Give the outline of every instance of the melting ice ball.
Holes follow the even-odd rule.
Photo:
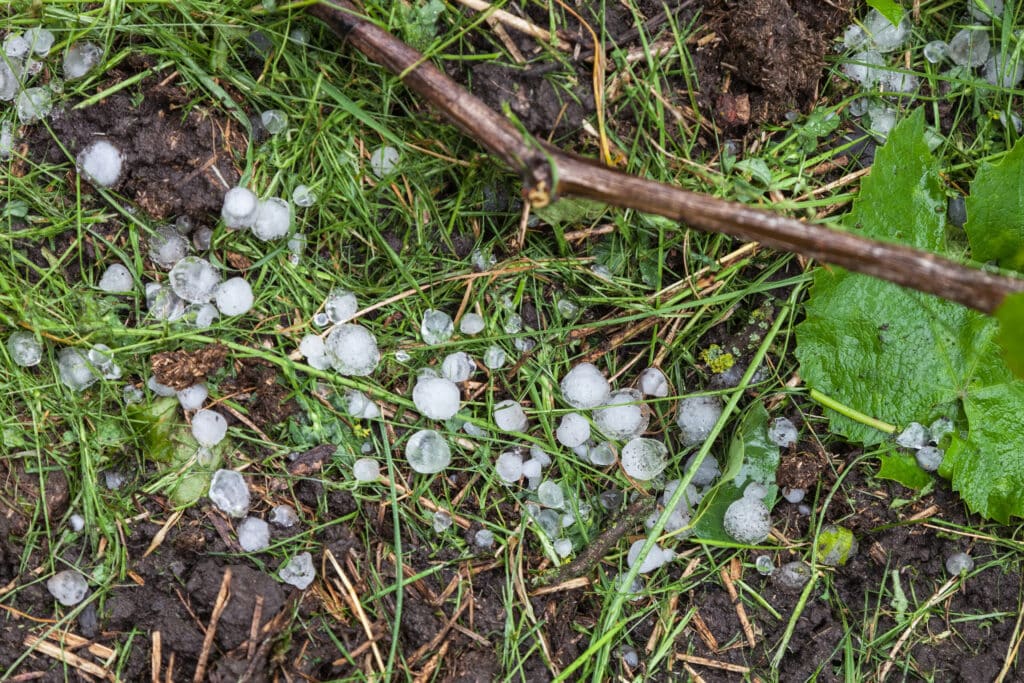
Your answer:
[[[229,279],[217,286],[214,292],[214,301],[219,312],[225,316],[246,314],[253,306],[254,298],[251,287],[247,281],[239,276]]]
[[[52,110],[52,96],[50,90],[44,87],[25,88],[17,97],[16,109],[19,121],[24,124],[31,124],[46,118]]]
[[[623,469],[628,476],[639,481],[647,481],[652,479],[662,472],[667,465],[667,447],[661,442],[653,439],[641,438],[633,438],[624,445],[620,456]]]
[[[447,355],[442,363],[442,376],[453,382],[459,383],[468,380],[476,369],[476,366],[469,354],[460,351]]]
[[[646,556],[638,569],[638,573],[648,573],[664,565],[675,557],[675,553],[671,550],[662,548],[656,543],[650,550]],[[627,556],[627,566],[631,568],[635,565],[640,555],[640,552],[646,541],[642,539],[634,542],[631,546]]]
[[[649,411],[646,406],[639,403],[642,399],[640,392],[632,389],[624,389],[613,392],[605,403],[595,409],[593,415],[595,424],[602,433],[614,439],[624,439],[639,435],[647,429],[649,418]]]
[[[568,448],[574,448],[583,444],[590,438],[591,430],[589,421],[579,413],[573,412],[563,416],[556,431],[556,438],[560,443]]]
[[[170,286],[176,295],[183,300],[192,303],[206,303],[213,297],[221,278],[220,272],[206,260],[196,256],[188,256],[179,260],[171,269],[169,275]]]
[[[441,420],[446,420],[452,417],[459,411],[461,397],[458,387],[450,380],[438,377],[422,377],[417,381],[412,393],[413,402],[419,412],[430,419]]]
[[[86,596],[88,592],[88,583],[84,576],[77,571],[68,569],[58,572],[47,580],[47,591],[64,606],[73,606],[79,604]]]
[[[230,516],[239,519],[245,517],[249,509],[250,503],[250,492],[241,473],[231,470],[220,469],[214,473],[209,490],[209,498],[218,508]]]
[[[395,170],[400,156],[398,150],[393,147],[387,146],[377,148],[371,155],[370,162],[370,167],[373,174],[379,178],[389,175]]]
[[[70,46],[65,54],[63,62],[63,71],[65,80],[75,80],[83,77],[98,64],[103,55],[103,50],[92,42],[80,42]]]
[[[454,324],[451,317],[447,313],[443,311],[432,309],[427,309],[424,313],[420,329],[423,342],[429,345],[435,345],[444,343],[451,337],[454,331]]]
[[[302,590],[304,590],[311,585],[316,575],[315,568],[310,552],[304,552],[296,555],[282,565],[279,570],[278,574],[282,581]]]
[[[270,536],[269,525],[264,521],[258,518],[252,517],[246,517],[236,528],[239,544],[244,552],[257,552],[267,548],[270,544]]]
[[[461,333],[469,336],[476,335],[485,329],[485,323],[483,317],[475,313],[466,313],[461,317],[459,329]]]
[[[186,256],[188,252],[188,241],[172,226],[165,225],[157,227],[148,241],[149,250],[148,254],[151,260],[158,266],[170,270],[175,264]],[[216,279],[219,283],[219,274]]]
[[[291,205],[286,201],[279,198],[270,198],[259,202],[255,218],[251,227],[253,233],[259,240],[268,241],[282,238],[286,236],[291,224]]]
[[[213,410],[206,409],[198,411],[193,417],[191,429],[194,437],[201,445],[208,447],[215,446],[225,438],[227,430],[227,424],[225,418]]]
[[[324,303],[324,311],[327,315],[331,323],[338,324],[348,322],[355,314],[358,310],[358,299],[354,293],[346,289],[338,288],[331,291],[328,295]]]
[[[78,171],[92,183],[104,187],[110,187],[116,184],[121,176],[123,164],[123,156],[119,149],[107,140],[96,140],[83,149],[76,158],[76,164]]]
[[[945,563],[946,570],[950,575],[957,576],[972,571],[975,565],[974,560],[966,553],[958,552],[949,556]]]
[[[954,35],[948,44],[947,55],[955,64],[962,66],[977,67],[983,65],[988,58],[991,48],[987,30],[981,29],[964,28]]]
[[[497,427],[503,431],[510,432],[525,432],[528,426],[528,419],[520,404],[512,400],[504,400],[495,405],[493,412],[493,418]]]
[[[221,214],[223,220],[226,227],[236,229],[251,227],[255,220],[259,202],[255,194],[245,187],[234,187],[227,191],[224,197]]]
[[[770,441],[781,448],[787,448],[796,444],[798,437],[797,429],[789,419],[784,417],[776,417],[768,428],[768,436]]]
[[[58,367],[61,381],[73,391],[80,392],[87,388],[97,381],[99,377],[98,371],[88,360],[85,354],[75,348],[63,348],[58,355]]]
[[[328,357],[336,371],[345,376],[366,376],[372,374],[380,359],[380,355],[374,335],[361,325],[347,323],[335,326],[328,335],[325,342]]]
[[[499,456],[495,464],[495,471],[499,478],[505,483],[510,484],[517,482],[523,475],[523,461],[522,457],[519,453],[512,451],[506,451]]]
[[[39,364],[41,361],[43,349],[42,345],[31,332],[25,331],[19,331],[13,333],[9,338],[7,344],[7,348],[13,362],[20,367],[32,367]]]
[[[434,430],[420,430],[411,436],[406,445],[405,452],[406,458],[413,470],[420,473],[431,474],[444,470],[450,462],[451,458],[450,448],[442,436]]]
[[[646,396],[661,398],[668,396],[669,390],[668,380],[664,374],[660,369],[653,367],[649,367],[641,372],[638,379],[639,390]]]
[[[697,396],[682,399],[679,404],[676,421],[682,432],[682,442],[684,446],[693,446],[701,443],[708,437],[723,411],[723,405],[719,398],[712,396]]]
[[[130,272],[126,266],[120,263],[109,266],[101,277],[98,286],[102,291],[110,293],[121,293],[131,291],[134,286],[134,281]]]
[[[358,482],[365,483],[376,482],[380,477],[380,464],[376,459],[368,457],[358,458],[354,463],[352,470],[354,479]]]
[[[745,496],[729,505],[724,515],[723,526],[727,534],[738,542],[745,544],[755,544],[763,542],[768,536],[771,530],[770,511],[761,499],[751,496]]]
[[[610,386],[607,380],[597,367],[590,363],[580,363],[571,369],[562,379],[560,386],[564,400],[575,408],[584,409],[593,408],[605,402],[611,394]]]

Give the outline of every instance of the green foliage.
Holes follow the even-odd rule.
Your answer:
[[[1011,495],[1024,484],[1024,384],[1014,379],[1000,357],[996,337],[999,327],[994,319],[937,298],[836,269],[817,271],[805,321],[796,330],[801,372],[808,384],[854,409],[892,423],[929,422],[939,416],[956,417],[962,409],[967,418],[968,438],[949,450],[941,471],[974,512],[1000,520],[1024,515],[1024,499]],[[872,174],[865,180],[849,220],[850,226],[873,238],[897,240],[937,252],[944,249],[943,194],[935,161],[925,145],[923,113],[920,109],[894,129],[888,143],[877,154]],[[829,410],[831,430],[869,445],[883,441],[885,434]],[[888,461],[887,474],[894,474],[896,461]]]
[[[1024,271],[1024,139],[1023,137],[999,163],[981,165],[971,185],[971,194],[966,200],[968,220],[965,227],[975,260],[983,261],[997,261],[1001,267]]]
[[[1008,296],[996,313],[1000,326],[997,340],[1001,348],[1005,362],[1017,377],[1024,377],[1024,292]]]
[[[917,491],[922,489],[932,481],[931,476],[919,467],[915,457],[905,452],[898,452],[891,448],[890,452],[880,456],[880,466],[877,476],[880,478],[895,481],[910,489]]]
[[[899,3],[894,0],[867,0],[867,4],[871,7],[877,10],[884,16],[894,25],[898,24],[901,20],[903,15],[903,10]]]
[[[402,29],[407,43],[420,50],[426,49],[437,33],[436,22],[444,10],[444,3],[439,0],[429,0],[429,2],[416,6],[410,6],[406,15],[406,22]]]

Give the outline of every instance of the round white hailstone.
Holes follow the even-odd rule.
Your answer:
[[[58,355],[58,366],[61,382],[73,391],[79,392],[85,390],[99,379],[99,374],[93,364],[89,362],[85,354],[75,348],[63,348]]]
[[[217,286],[214,293],[214,301],[220,313],[227,316],[244,314],[251,310],[254,302],[254,297],[251,287],[247,281],[240,277],[233,277]]]
[[[679,404],[676,421],[682,432],[682,445],[687,446],[693,446],[701,443],[708,437],[723,411],[723,405],[719,398],[712,396],[697,396],[682,399]]]
[[[83,530],[85,526],[85,522],[84,518],[80,515],[76,513],[71,515],[69,519],[69,526],[71,530],[75,532],[79,532]]]
[[[966,553],[958,552],[949,556],[945,563],[945,568],[950,575],[957,576],[972,571],[975,565],[974,560]]]
[[[102,291],[110,293],[118,293],[131,291],[134,286],[134,281],[130,272],[126,266],[119,264],[113,264],[106,269],[99,282],[98,286]]]
[[[540,463],[541,467],[547,467],[552,463],[552,459],[550,455],[545,452],[542,448],[534,444],[530,449],[530,455],[532,458]]]
[[[278,575],[282,581],[299,589],[304,590],[310,586],[315,579],[316,575],[316,569],[309,552],[304,552],[296,555],[281,565],[278,571]]]
[[[638,379],[639,390],[646,396],[661,398],[668,396],[669,390],[668,380],[664,374],[660,369],[653,367],[649,367],[641,372]]]
[[[999,17],[1003,14],[1004,0],[969,0],[968,7],[971,17],[982,23],[986,24],[991,23],[992,16]]]
[[[454,331],[454,324],[451,317],[444,311],[433,309],[427,309],[423,315],[420,328],[421,336],[424,342],[429,345],[436,345],[444,343],[450,339]]]
[[[1000,54],[990,55],[983,68],[983,75],[986,81],[992,85],[1007,88],[1015,88],[1024,77],[1024,63],[1010,52],[1005,58]]]
[[[991,48],[987,30],[970,28],[964,28],[954,35],[948,44],[947,55],[954,63],[960,66],[978,67],[983,65],[988,58]]]
[[[730,504],[724,515],[723,525],[725,532],[737,542],[745,544],[757,544],[763,542],[768,536],[771,530],[770,511],[761,499],[753,497],[744,497]]]
[[[525,432],[528,426],[528,419],[520,404],[512,400],[504,400],[495,405],[493,412],[493,421],[500,430],[508,432]]]
[[[380,355],[374,335],[365,328],[357,324],[345,323],[334,327],[328,335],[325,341],[327,353],[336,371],[343,375],[350,376],[366,376],[372,374],[380,359]]]
[[[380,477],[380,464],[376,459],[367,457],[357,459],[354,463],[352,470],[353,476],[357,482],[365,483],[377,481]]]
[[[781,588],[791,591],[798,591],[807,583],[811,575],[811,569],[808,564],[802,561],[792,561],[781,566],[773,574],[774,579]]]
[[[764,500],[768,494],[768,490],[766,486],[760,482],[752,481],[745,487],[742,496],[752,498],[759,500]]]
[[[210,228],[202,227],[194,231],[192,238],[193,245],[197,251],[207,251],[211,248],[213,235],[213,232]]]
[[[459,410],[461,399],[459,388],[450,380],[438,377],[421,377],[413,388],[412,398],[417,409],[422,415],[435,420],[446,420],[454,416]]]
[[[442,363],[441,371],[443,376],[450,381],[458,383],[466,381],[471,377],[477,366],[467,352],[456,352],[446,356]]]
[[[550,508],[561,509],[564,505],[564,494],[562,488],[558,483],[549,480],[540,484],[537,491],[538,499],[541,505]]]
[[[477,531],[474,537],[474,543],[479,549],[487,550],[493,547],[495,542],[495,538],[493,532],[485,529],[482,529]]]
[[[790,504],[799,504],[804,500],[806,493],[806,489],[794,488],[789,488],[787,487],[782,489],[782,495]]]
[[[149,250],[148,254],[150,259],[159,267],[169,270],[188,254],[188,241],[171,226],[164,225],[155,229],[153,234],[148,241]],[[219,283],[219,273],[216,279]]]
[[[489,369],[499,369],[505,365],[507,358],[506,352],[499,346],[495,345],[491,345],[486,350],[483,356],[483,364]]]
[[[285,130],[287,126],[287,115],[282,111],[274,109],[262,111],[260,116],[262,124],[271,135],[275,135]]]
[[[214,305],[209,303],[205,303],[195,307],[195,316],[193,322],[194,326],[198,329],[206,329],[212,326],[215,321],[220,317],[220,313]]]
[[[27,39],[21,35],[12,33],[5,38],[3,45],[4,54],[12,60],[10,61],[15,61],[25,56],[30,51],[30,45]]]
[[[292,195],[292,202],[297,206],[304,208],[311,206],[317,202],[317,196],[308,186],[301,184],[294,188]]]
[[[936,64],[942,61],[946,56],[948,52],[948,45],[945,41],[939,40],[935,40],[928,43],[923,47],[922,54],[929,63]]]
[[[118,148],[106,140],[101,139],[93,142],[83,149],[76,158],[76,166],[79,173],[92,183],[104,187],[110,187],[116,184],[121,176],[123,164],[123,156]]]
[[[774,562],[770,556],[766,555],[761,555],[756,558],[755,567],[762,576],[769,576],[773,574],[775,570]]]
[[[643,399],[639,391],[629,389],[614,391],[605,403],[595,409],[593,415],[595,424],[599,430],[607,436],[616,439],[625,439],[640,435],[647,429],[650,413],[645,405],[637,403]]]
[[[150,376],[147,380],[146,385],[155,395],[162,397],[167,397],[176,396],[177,392],[174,388],[160,383],[157,380],[155,376]]]
[[[915,455],[918,464],[921,469],[930,472],[938,470],[942,463],[944,458],[944,450],[933,446],[927,446],[917,451]]]
[[[572,541],[570,539],[562,538],[554,541],[553,546],[556,553],[561,558],[567,557],[572,553],[573,547]]]
[[[274,197],[259,202],[255,219],[251,227],[253,234],[261,240],[268,241],[282,238],[286,236],[291,226],[291,206],[287,201]]]
[[[522,458],[518,453],[511,451],[506,451],[499,456],[495,464],[495,470],[499,478],[505,483],[510,484],[517,482],[523,476],[524,464]]]
[[[625,444],[621,453],[621,461],[624,472],[633,479],[641,481],[649,481],[662,472],[667,465],[667,447],[661,442],[653,439],[635,438]]]
[[[590,363],[579,363],[566,374],[561,381],[560,386],[564,400],[575,408],[584,409],[593,408],[607,401],[611,393],[611,389],[607,380],[597,367]]]
[[[326,353],[326,346],[324,341],[319,335],[307,334],[301,340],[298,349],[303,356],[308,359],[324,356]]]
[[[20,122],[24,124],[31,124],[46,118],[52,110],[52,96],[49,88],[39,87],[23,89],[16,98],[16,111]]]
[[[274,507],[271,511],[269,519],[270,523],[282,528],[289,528],[298,523],[299,519],[295,510],[291,505],[283,504]]]
[[[234,470],[219,469],[215,472],[212,478],[208,496],[217,508],[234,518],[241,519],[247,514],[250,504],[250,493],[242,475]]]
[[[236,528],[239,544],[244,552],[258,552],[268,547],[270,543],[270,536],[269,525],[264,521],[258,518],[252,517],[246,517]]]
[[[670,550],[662,548],[655,543],[641,563],[638,572],[642,574],[651,572],[670,561],[675,557],[675,553]],[[639,558],[640,552],[646,541],[642,539],[634,542],[631,546],[627,556],[627,566],[632,568]]]
[[[257,196],[247,188],[241,187],[234,187],[227,191],[224,197],[221,214],[225,227],[236,229],[251,227],[255,221],[259,203]]]
[[[362,392],[357,390],[351,390],[346,393],[346,408],[351,416],[358,419],[374,419],[380,416],[380,408]]]
[[[605,467],[614,464],[617,459],[617,451],[610,442],[605,441],[588,448],[587,457],[592,465],[599,467]]]
[[[442,436],[434,430],[420,430],[412,435],[406,445],[405,452],[406,458],[413,470],[419,473],[432,474],[444,470],[450,462],[451,458],[450,448]]]
[[[19,331],[14,333],[8,338],[7,348],[13,362],[20,367],[33,367],[41,362],[43,346],[30,331]]]
[[[52,32],[41,27],[31,27],[24,32],[24,38],[34,54],[41,57],[48,55],[55,41],[55,37]]]
[[[523,477],[530,479],[542,476],[542,467],[540,461],[533,458],[531,458],[525,461],[522,461],[521,473]]]
[[[354,293],[345,289],[339,288],[331,291],[326,299],[324,303],[324,311],[332,323],[338,324],[348,322],[355,314],[358,310],[358,299]]]
[[[70,607],[78,604],[84,600],[88,592],[88,583],[84,576],[77,571],[68,569],[58,572],[47,580],[47,591],[64,606]]]
[[[205,384],[199,383],[178,391],[177,392],[177,397],[181,406],[185,410],[196,410],[200,409],[208,396],[208,390]]]
[[[185,301],[192,303],[206,303],[213,297],[221,280],[221,276],[218,270],[206,260],[196,256],[186,256],[177,262],[169,272],[169,280],[171,288],[178,297]]]
[[[450,514],[443,510],[436,510],[432,517],[432,527],[436,533],[442,533],[452,526],[452,519]]]
[[[475,313],[467,313],[462,316],[459,325],[459,329],[462,334],[473,336],[483,331],[485,327],[485,322],[482,316]]]
[[[788,448],[796,444],[798,437],[797,429],[789,419],[784,417],[776,417],[768,428],[768,437],[770,441],[781,448]]]
[[[201,445],[209,447],[215,446],[225,438],[227,430],[227,423],[224,417],[212,410],[204,409],[197,412],[192,419],[191,429],[194,437]]]
[[[896,443],[902,447],[916,450],[924,447],[929,442],[929,435],[925,427],[917,422],[911,422],[896,438]]]
[[[90,42],[82,42],[71,45],[64,56],[63,65],[64,80],[75,80],[83,77],[98,64],[103,54],[102,48]]]
[[[370,159],[370,164],[371,172],[379,178],[381,178],[392,173],[396,168],[400,156],[398,150],[393,147],[387,146],[383,146],[374,150]]]
[[[563,445],[569,448],[574,448],[586,442],[590,437],[591,427],[587,419],[578,413],[572,412],[563,416],[556,431],[556,438]]]
[[[719,464],[714,456],[709,454],[702,461],[691,481],[695,486],[705,486],[711,484],[721,474]],[[698,454],[696,453],[688,458],[685,465],[687,470],[691,467]]]

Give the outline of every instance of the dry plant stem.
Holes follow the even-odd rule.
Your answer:
[[[918,249],[871,240],[852,233],[838,231],[625,174],[524,137],[510,121],[489,108],[429,62],[421,54],[362,17],[347,0],[323,0],[308,10],[359,51],[399,76],[407,87],[440,110],[450,121],[522,177],[525,195],[538,207],[558,196],[586,197],[620,207],[666,216],[702,231],[722,233],[784,251],[788,251],[950,300],[986,313],[993,313],[1008,294],[1024,291],[1024,280],[988,273]]]

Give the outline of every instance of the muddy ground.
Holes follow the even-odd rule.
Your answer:
[[[373,598],[368,576],[390,585],[395,575],[390,509],[338,490],[329,468],[292,478],[285,489],[264,486],[253,508],[261,516],[277,503],[299,501],[302,524],[291,530],[274,529],[275,538],[301,535],[314,554],[321,578],[306,592],[276,582],[265,556],[238,557],[229,521],[207,504],[188,509],[147,556],[172,509],[160,496],[135,495],[135,514],[122,525],[128,553],[126,580],[78,615],[76,632],[84,641],[65,646],[87,662],[119,669],[122,681],[148,680],[154,665],[167,680],[190,680],[202,660],[209,681],[347,680],[373,669],[379,652],[386,657],[394,637],[409,669],[429,680],[494,681],[504,677],[498,646],[506,629],[504,564],[487,555],[458,556],[434,550],[411,530],[403,530],[405,575],[434,570],[405,588],[401,632],[388,632],[397,604],[393,592]],[[907,617],[876,596],[884,577],[898,572],[905,593],[921,603],[947,580],[942,563],[953,550],[967,550],[982,565],[995,550],[981,538],[968,546],[933,522],[979,526],[945,486],[904,506],[893,502],[914,497],[899,485],[871,480],[859,467],[844,480],[851,497],[833,500],[824,517],[854,529],[862,550],[847,566],[830,571],[802,613],[777,673],[781,681],[838,681],[845,624],[862,625],[875,620],[875,632],[905,626]],[[850,2],[821,3],[814,0],[735,2],[680,2],[668,8],[683,25],[700,10],[709,40],[695,49],[701,115],[732,137],[816,104],[823,59],[831,37],[849,22]],[[193,107],[182,117],[189,96],[162,72],[145,78],[141,109],[121,93],[85,110],[69,110],[54,117],[53,129],[72,155],[95,136],[114,135],[129,143],[129,173],[118,189],[154,218],[187,216],[200,224],[214,222],[224,189],[239,178],[235,157],[246,142],[214,108]],[[44,633],[56,607],[34,570],[46,567],[47,538],[36,536],[29,563],[19,561],[30,519],[43,499],[49,519],[58,519],[68,506],[67,482],[51,472],[41,493],[39,475],[27,473],[18,458],[6,459],[0,474],[0,670],[16,672],[15,680],[61,681],[85,678],[40,651],[26,655],[25,639]],[[896,658],[916,667],[899,678],[973,682],[993,679],[1010,645],[1014,619],[985,617],[1015,609],[1021,590],[1020,571],[995,566],[980,573],[942,604],[941,614],[915,626],[933,637]],[[763,595],[782,619],[748,602],[755,645],[744,644],[737,610],[720,581],[678,593],[678,614],[695,607],[703,627],[686,628],[676,650],[744,667],[769,677],[771,656],[799,599],[748,567],[737,577]],[[581,44],[581,58],[574,63],[577,97],[566,100],[549,80],[563,67],[523,70],[481,63],[457,75],[496,108],[505,101],[534,134],[580,143],[578,121],[591,111],[586,33],[567,25],[566,35]],[[554,669],[562,670],[589,646],[577,628],[591,628],[600,617],[600,601],[585,587],[530,597]],[[266,430],[281,425],[293,411],[268,367],[257,365],[224,369],[224,379],[250,395],[250,412]],[[812,496],[829,490],[828,472],[840,471],[855,452],[820,453],[807,443],[793,464],[826,476]],[[618,5],[609,2],[604,24],[619,47],[639,45],[634,20]],[[783,502],[774,516],[777,531],[791,540],[808,536],[808,519]],[[38,128],[24,137],[34,158],[59,160],[63,152]],[[551,673],[533,647],[522,669],[525,681],[549,681]],[[657,37],[667,21],[660,3],[642,3],[648,34]],[[523,549],[528,591],[545,562],[539,549],[530,543]],[[744,675],[691,663],[705,681],[740,681]],[[354,613],[332,556],[370,614],[363,620]],[[225,573],[230,570],[229,598],[213,629],[209,628]],[[640,652],[656,624],[649,618],[634,625],[632,640]],[[630,127],[633,113],[612,104],[611,126]],[[105,649],[130,642],[127,660],[112,665]],[[128,63],[110,76],[115,81],[153,65]],[[628,679],[647,679],[617,658],[613,671]],[[46,265],[35,245],[23,245],[31,260]],[[76,564],[85,547],[72,547],[64,558]],[[682,585],[685,562],[667,570]],[[683,100],[679,83],[667,83],[666,91]],[[587,577],[593,579],[615,569],[603,564]],[[518,48],[528,54],[537,47],[518,37]],[[375,637],[378,652],[368,645],[367,626]],[[641,601],[627,606],[627,615],[643,608]],[[48,248],[61,254],[59,235]],[[544,23],[535,5],[525,11]],[[772,553],[776,566],[791,558]],[[678,661],[672,670],[686,677]],[[108,227],[114,237],[124,226]]]

